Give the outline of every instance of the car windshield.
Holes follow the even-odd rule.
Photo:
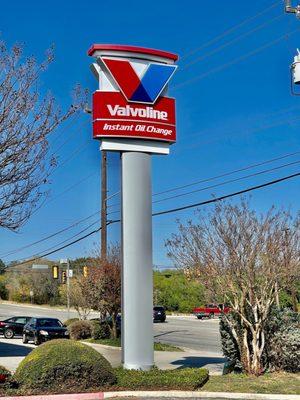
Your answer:
[[[59,320],[55,319],[40,319],[38,320],[37,321],[37,325],[40,327],[61,327],[63,326],[61,322]]]
[[[155,308],[154,306],[154,311],[164,311],[164,309],[165,308],[156,306]]]

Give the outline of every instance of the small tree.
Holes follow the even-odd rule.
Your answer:
[[[0,258],[0,275],[4,274],[5,270],[5,268],[6,268],[4,263]]]
[[[209,291],[212,297],[221,296],[230,306],[236,318],[226,318],[233,336],[237,342],[243,368],[249,373],[258,375],[263,372],[263,364],[262,359],[265,346],[265,336],[266,322],[270,315],[275,296],[276,285],[282,282],[290,272],[284,268],[284,257],[288,244],[283,249],[283,232],[285,227],[289,226],[294,230],[295,224],[291,226],[289,213],[277,212],[272,208],[264,215],[258,216],[249,206],[247,202],[242,201],[237,205],[226,203],[218,203],[213,210],[206,215],[199,213],[199,219],[197,223],[190,222],[186,225],[179,224],[179,233],[174,235],[166,242],[170,256],[179,266],[192,269]],[[293,265],[299,265],[299,253],[294,252]]]
[[[88,296],[89,296],[92,308],[99,311],[101,317],[106,317],[110,315],[112,324],[111,331],[111,336],[116,339],[117,335],[117,323],[116,323],[118,314],[121,310],[121,270],[120,247],[116,245],[117,246],[111,246],[108,251],[108,255],[106,260],[102,260],[98,252],[96,254],[94,265],[90,270],[89,275],[87,279],[89,283],[89,291]]]
[[[86,320],[91,311],[92,302],[91,299],[91,282],[87,279],[84,276],[78,277],[72,279],[72,283],[70,287],[70,304],[74,307],[78,314],[81,320]]]
[[[59,125],[78,110],[81,104],[73,105],[64,113],[60,111],[51,95],[41,95],[38,85],[40,76],[53,60],[53,51],[48,51],[45,61],[40,64],[32,57],[24,58],[22,46],[16,45],[9,50],[1,40],[0,45],[0,227],[16,230],[27,221],[36,205],[44,194],[42,188],[47,182],[50,173],[55,163],[55,158],[51,155],[46,162],[48,151],[48,137]]]

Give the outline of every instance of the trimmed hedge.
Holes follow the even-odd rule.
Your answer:
[[[122,368],[117,368],[115,371],[117,378],[117,385],[118,389],[135,390],[196,390],[203,386],[208,381],[209,377],[208,370],[201,368],[189,368],[169,370],[159,370],[158,368],[154,368],[149,371],[129,370],[125,370]]]
[[[73,323],[79,321],[79,318],[71,318],[69,319],[68,319],[62,324],[67,327]]]
[[[93,325],[90,321],[83,320],[79,320],[72,323],[68,326],[68,330],[70,334],[70,338],[74,340],[81,340],[89,338],[91,338]]]
[[[71,340],[59,339],[47,342],[38,347],[25,357],[17,369],[14,378],[20,386],[22,391],[27,393],[30,392],[34,393],[38,392],[58,393],[98,388],[112,385],[116,380],[115,374],[110,364],[102,355],[92,348],[82,343]]]

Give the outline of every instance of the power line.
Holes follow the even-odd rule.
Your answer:
[[[281,14],[277,16],[252,29],[225,43],[205,54],[201,56],[196,58],[187,64],[182,67],[181,66],[181,71],[199,62],[204,60],[217,53],[231,45],[238,42],[244,38],[262,29],[271,24],[275,21],[283,17],[285,15]]]
[[[182,60],[211,45],[227,36],[229,34],[233,32],[246,24],[256,19],[261,16],[270,11],[277,6],[283,2],[280,1],[276,1],[268,7],[256,14],[247,18],[238,24],[226,30],[222,33],[209,41],[203,44],[199,47],[191,51],[181,58],[181,60]]]
[[[251,51],[241,56],[234,59],[229,62],[214,68],[210,70],[191,79],[185,81],[176,85],[172,86],[172,89],[177,89],[182,87],[186,85],[203,79],[212,74],[223,70],[241,61],[243,61],[272,46],[292,35],[300,30],[300,28],[298,28],[285,34],[270,42],[266,43],[266,44]]]
[[[295,178],[300,176],[300,172],[290,175],[271,181],[264,183],[260,185],[254,186],[232,193],[225,195],[212,199],[200,202],[191,204],[184,206],[158,212],[152,214],[152,216],[159,216],[177,212],[201,206],[210,204],[243,194],[260,189],[266,187],[288,180]],[[41,258],[45,257],[51,254],[55,253],[68,247],[100,231],[102,227],[99,227],[91,232],[59,248],[39,256],[38,258]],[[30,262],[35,261],[37,258],[33,258],[17,264],[20,265]],[[120,219],[108,221],[107,225],[114,224],[120,222]]]
[[[219,201],[220,201],[246,193],[279,183],[296,177],[300,176],[300,173],[296,173],[291,175],[271,181],[265,183],[260,185],[255,186],[239,191],[213,199],[197,203],[190,204],[190,205],[179,207],[168,210],[157,212],[152,215],[154,216],[158,216],[176,212],[209,204]]]
[[[249,165],[245,167],[231,171],[218,175],[208,178],[203,179],[196,181],[183,185],[175,187],[159,192],[153,194],[153,197],[183,189],[194,186],[199,184],[208,182],[228,176],[267,164],[300,154],[300,151],[296,151],[298,152],[289,153],[285,155],[274,158],[257,163]],[[214,187],[221,186],[224,184],[230,183],[236,181],[235,180],[228,181],[224,183],[220,183],[216,185],[214,185],[191,192],[187,193],[188,194],[195,192],[209,189]],[[289,163],[279,167],[275,167],[274,170],[280,168],[294,164],[295,163]],[[245,177],[238,178],[237,180],[245,179],[252,176],[255,176],[256,174],[252,174]],[[262,171],[257,174],[258,175],[262,173],[273,171],[273,167],[272,169]],[[186,195],[182,194],[167,198],[169,199]],[[109,206],[110,207],[120,206],[120,203],[116,203]],[[120,211],[114,211],[107,214],[111,215],[116,213]],[[164,200],[153,201],[154,203],[159,202]],[[295,162],[298,163],[299,161]]]
[[[274,158],[261,162],[249,165],[245,167],[228,172],[209,178],[204,179],[187,184],[173,188],[172,188],[153,194],[153,196],[157,196],[163,194],[168,193],[196,185],[200,183],[204,183],[231,175],[251,169],[277,161],[296,155],[300,154],[300,150],[296,152],[290,153],[285,155]]]
[[[153,203],[157,203],[165,201],[172,199],[177,198],[196,193],[202,191],[221,186],[231,183],[237,182],[252,177],[275,171],[289,166],[295,165],[300,163],[300,160],[293,162],[282,165],[265,170],[250,174],[237,178],[229,180],[216,184],[184,193],[167,197],[167,198],[160,199],[153,202]]]
[[[100,213],[99,212],[98,210],[97,212],[92,214],[89,216],[79,220],[75,222],[71,225],[58,231],[43,238],[34,242],[14,250],[8,251],[10,252],[0,254],[2,256],[6,256],[14,254],[31,247],[42,242],[58,235],[69,230],[78,225],[86,221],[96,215]]]

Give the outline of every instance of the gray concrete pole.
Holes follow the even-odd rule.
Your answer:
[[[152,260],[152,200],[151,177],[151,154],[137,152],[123,152],[122,156],[122,239],[123,259],[122,282],[122,360],[124,368],[131,369],[149,370],[154,365],[153,338],[153,283]]]

